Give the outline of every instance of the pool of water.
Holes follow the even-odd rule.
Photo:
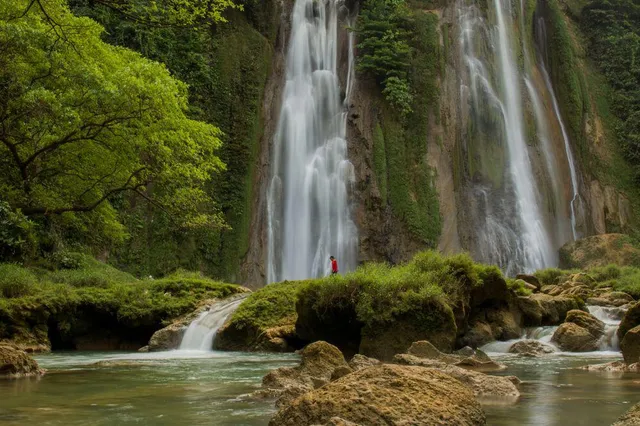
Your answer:
[[[618,352],[594,352],[587,354],[577,354],[561,353],[538,358],[527,358],[503,354],[489,354],[495,359],[507,365],[508,369],[498,374],[515,375],[523,381],[520,387],[521,397],[516,405],[508,405],[493,403],[484,405],[489,425],[501,426],[506,425],[558,426],[562,425],[581,426],[604,426],[609,425],[634,404],[640,401],[640,375],[631,373],[591,372],[579,369],[580,366],[614,361],[622,358]]]
[[[186,424],[195,425],[266,425],[274,410],[273,402],[238,397],[258,389],[263,375],[277,367],[297,364],[298,358],[293,355],[232,353],[189,351],[169,351],[171,352],[122,354],[106,353],[60,353],[36,356],[40,365],[49,371],[40,379],[0,380],[0,425],[114,425],[123,424],[166,425]]]
[[[259,388],[262,376],[276,367],[296,365],[299,359],[294,355],[231,353],[191,351],[171,351],[156,353],[60,353],[36,356],[37,360],[49,372],[40,379],[0,380],[0,426],[32,424],[45,425],[108,425],[131,424],[158,425],[266,425],[274,411],[273,402],[241,397]],[[599,352],[588,354],[556,354],[541,358],[522,358],[506,354],[490,354],[509,368],[499,374],[514,374],[524,381],[521,387],[522,396],[518,403],[510,405],[494,401],[483,401],[489,425],[594,425],[609,425],[640,398],[640,375],[588,372],[575,368],[583,365],[613,361],[620,358],[618,352]]]

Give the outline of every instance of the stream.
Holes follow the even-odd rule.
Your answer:
[[[179,351],[144,353],[75,352],[38,355],[36,360],[49,371],[41,379],[0,380],[0,425],[86,425],[142,424],[165,425],[175,424],[208,425],[266,425],[274,412],[273,402],[240,397],[260,387],[262,375],[277,367],[296,365],[297,355],[191,351]],[[554,354],[541,358],[523,358],[506,354],[490,354],[498,360],[508,365],[509,369],[499,374],[514,374],[524,381],[520,387],[522,395],[517,405],[504,405],[490,401],[483,401],[489,425],[609,425],[636,402],[640,393],[640,376],[632,374],[589,372],[574,368],[588,364],[608,362],[621,358],[617,352],[594,352],[585,354]]]

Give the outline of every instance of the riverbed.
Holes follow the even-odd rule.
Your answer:
[[[297,365],[298,357],[291,354],[258,354],[193,351],[170,351],[154,353],[125,353],[75,352],[38,355],[36,360],[49,372],[40,379],[0,380],[0,425],[113,425],[124,424],[169,425],[181,424],[200,425],[266,425],[274,411],[273,402],[242,397],[259,388],[262,376],[276,367]],[[503,354],[491,354],[509,367],[503,374],[514,374],[524,381],[521,386],[522,398],[514,405],[506,405],[496,401],[483,401],[489,425],[608,425],[640,399],[640,375],[589,372],[575,368],[583,365],[613,361],[620,358],[616,352],[596,352],[588,354],[555,354],[542,358],[524,358]]]

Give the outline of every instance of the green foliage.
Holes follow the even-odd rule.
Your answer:
[[[411,47],[407,77],[411,91],[417,95],[412,98],[411,111],[404,116],[389,108],[382,109],[380,113],[380,131],[376,128],[374,132],[374,164],[382,195],[383,200],[387,199],[395,215],[406,224],[409,231],[429,247],[434,247],[441,232],[441,220],[434,178],[434,172],[428,164],[425,138],[429,136],[434,113],[438,110],[439,92],[437,81],[440,69],[440,53],[439,37],[437,29],[439,19],[434,14],[417,11],[406,15],[407,36]]]
[[[404,115],[410,112],[412,98],[406,78],[409,67],[410,48],[409,43],[409,35],[407,31],[409,12],[403,1],[385,0],[369,0],[364,3],[357,22],[356,32],[358,33],[358,71],[371,74],[383,87],[383,93],[388,101],[399,109],[400,113]]]
[[[383,205],[387,204],[388,191],[387,180],[388,182],[387,170],[384,134],[378,122],[373,132],[373,146],[374,168],[378,188],[382,199]]]
[[[319,315],[336,307],[355,306],[358,320],[368,327],[391,322],[396,318],[421,306],[445,305],[454,305],[468,297],[470,290],[483,285],[491,279],[502,278],[502,274],[497,268],[474,263],[467,254],[446,257],[434,251],[426,251],[418,254],[409,263],[392,267],[386,264],[366,264],[355,271],[345,275],[336,275],[321,279],[308,281],[299,289],[298,298],[313,302],[311,306]]]
[[[75,12],[94,18],[106,27],[105,41],[136,50],[152,59],[164,63],[171,72],[189,85],[189,117],[217,125],[224,133],[221,137],[223,144],[218,154],[228,167],[208,184],[205,190],[223,213],[230,228],[218,229],[211,228],[186,230],[175,227],[166,212],[155,210],[151,211],[145,203],[127,200],[118,206],[130,236],[123,248],[112,251],[118,265],[137,275],[162,275],[179,268],[197,269],[236,282],[239,264],[248,247],[251,206],[254,199],[254,167],[259,150],[263,126],[260,120],[264,89],[269,72],[279,15],[277,4],[273,2],[245,2],[244,13],[228,13],[229,22],[216,25],[215,29],[197,27],[193,28],[159,27],[145,25],[97,4],[91,4],[85,0],[76,2]],[[154,186],[153,192],[164,190]]]
[[[85,259],[88,265],[75,270],[63,270],[51,272],[35,271],[12,264],[0,264],[0,292],[4,297],[0,297],[0,339],[13,339],[36,335],[41,341],[46,341],[47,320],[57,323],[58,331],[70,334],[86,332],[86,327],[108,327],[113,330],[126,330],[127,335],[141,333],[148,339],[152,330],[161,327],[174,318],[194,310],[203,299],[223,298],[243,291],[239,286],[214,281],[183,272],[162,280],[136,280],[129,275],[94,260]]]
[[[30,295],[36,291],[38,281],[36,276],[29,271],[15,264],[0,263],[0,295],[7,298],[15,298]]]
[[[611,101],[612,111],[619,121],[615,130],[626,157],[634,167],[636,174],[636,183],[640,181],[640,24],[640,5],[631,0],[593,0],[583,8],[581,19],[581,26],[589,41],[588,52],[613,89],[613,93]]]
[[[542,285],[553,285],[558,284],[560,279],[566,276],[569,273],[566,271],[564,271],[558,268],[549,268],[545,269],[536,271],[534,275],[536,276]]]
[[[10,206],[7,202],[0,200],[0,261],[16,260],[27,257],[32,254],[35,247],[35,239],[32,222],[20,212],[12,210]]]
[[[636,299],[640,298],[640,268],[632,266],[620,266],[611,264],[603,267],[597,267],[589,269],[583,272],[590,276],[597,287],[610,287],[614,289],[612,290],[625,292],[631,295]],[[562,283],[571,274],[582,272],[578,270],[563,270],[556,268],[550,268],[538,271],[534,274],[540,280],[543,285],[553,285]]]
[[[263,330],[268,328],[285,324],[294,324],[297,316],[295,307],[298,291],[301,287],[301,283],[284,281],[286,282],[270,284],[251,294],[238,308],[232,316],[231,321],[236,324],[239,329],[249,328],[250,329]]]
[[[120,13],[123,17],[143,25],[168,27],[172,26],[189,27],[196,25],[207,25],[211,23],[219,23],[226,22],[223,12],[227,9],[232,8],[242,9],[241,5],[236,4],[230,0],[156,0],[152,1],[144,0],[90,0],[91,4],[100,5]],[[69,0],[73,7],[86,4],[89,0]]]
[[[516,294],[520,296],[528,296],[532,294],[532,290],[526,288],[526,284],[523,280],[517,279],[513,279],[509,278],[511,279],[507,279],[507,284],[508,288]]]
[[[0,42],[3,52],[0,62],[0,77],[4,83],[0,88],[0,108],[3,124],[0,152],[0,165],[5,172],[0,178],[0,185],[10,205],[21,209],[25,215],[60,224],[88,234],[101,232],[115,243],[122,241],[127,233],[115,231],[121,222],[111,206],[127,195],[139,198],[166,212],[179,227],[219,227],[223,221],[204,189],[212,175],[223,169],[223,164],[214,154],[220,146],[219,130],[213,126],[187,118],[187,86],[174,79],[162,65],[144,59],[132,51],[107,45],[100,39],[102,28],[89,19],[73,17],[62,0],[46,2],[46,14],[27,0],[4,3],[0,9]],[[150,184],[163,188],[162,193],[148,193]],[[94,221],[82,222],[89,211]],[[93,226],[96,222],[107,225]]]

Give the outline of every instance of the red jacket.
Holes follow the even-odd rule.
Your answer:
[[[334,260],[331,260],[331,264],[332,272],[337,273],[338,271],[338,264],[336,259],[332,259]]]

